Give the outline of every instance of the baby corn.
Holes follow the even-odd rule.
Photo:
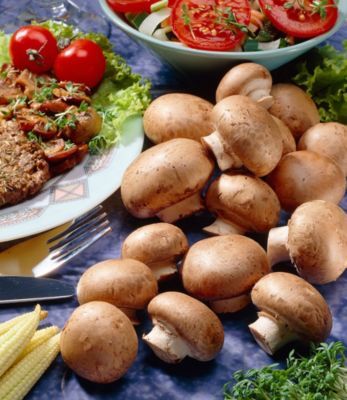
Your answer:
[[[38,330],[36,332],[28,344],[16,360],[15,363],[17,363],[22,359],[29,353],[46,341],[59,332],[59,328],[56,326],[51,326],[46,328]]]
[[[10,367],[26,346],[30,341],[34,334],[39,324],[41,307],[38,304],[33,312],[26,314],[26,317],[18,321],[5,333],[0,336],[0,378],[4,373]],[[0,399],[2,399],[1,395]]]
[[[59,353],[60,332],[37,347],[9,369],[0,379],[0,400],[22,400],[39,379]]]
[[[8,330],[21,321],[22,321],[27,318],[29,313],[25,313],[27,314],[20,315],[16,317],[2,323],[0,323],[0,336],[8,331]],[[40,321],[46,318],[49,312],[42,310],[40,312]]]

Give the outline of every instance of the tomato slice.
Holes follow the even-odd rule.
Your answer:
[[[174,33],[180,41],[193,48],[208,50],[224,51],[233,49],[244,39],[245,34],[242,30],[246,31],[250,20],[251,8],[248,0],[177,0],[174,5],[171,17],[171,21]]]
[[[109,5],[114,11],[123,13],[128,12],[134,13],[141,12],[150,12],[150,6],[158,0],[107,0],[107,1]]]
[[[289,35],[299,38],[309,38],[317,36],[328,31],[333,27],[337,20],[338,14],[338,10],[333,0],[259,0],[259,4],[266,16],[277,29]]]

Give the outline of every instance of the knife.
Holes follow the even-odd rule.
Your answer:
[[[40,278],[17,276],[0,276],[0,304],[11,304],[41,301],[58,300],[70,298],[74,296],[75,292],[75,287],[69,283],[54,279]]]

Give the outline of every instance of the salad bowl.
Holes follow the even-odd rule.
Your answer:
[[[220,71],[243,61],[250,61],[262,64],[270,70],[275,69],[295,59],[325,41],[340,29],[347,17],[347,0],[340,0],[338,7],[339,11],[338,19],[335,25],[326,33],[292,46],[272,50],[256,51],[225,51],[227,52],[220,51],[200,50],[187,47],[168,41],[162,41],[140,32],[131,26],[122,18],[121,14],[115,13],[105,0],[99,0],[100,5],[104,13],[112,22],[115,26],[123,31],[135,41],[148,48],[160,58],[182,73],[206,73],[214,71]]]

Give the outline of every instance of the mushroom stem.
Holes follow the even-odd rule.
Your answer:
[[[203,228],[204,231],[215,235],[221,235],[238,234],[242,235],[245,233],[245,229],[238,225],[234,223],[225,220],[221,218],[217,218],[212,224],[208,226]]]
[[[163,221],[168,223],[172,223],[180,219],[188,216],[192,214],[205,208],[203,203],[199,191],[191,196],[169,207],[162,210],[156,214],[159,219]]]
[[[170,363],[177,363],[190,354],[189,348],[184,341],[167,326],[162,324],[157,321],[153,321],[154,325],[153,329],[146,335],[143,335],[143,340],[151,347],[154,352],[159,358],[165,362]]]
[[[245,294],[239,296],[228,299],[220,300],[213,301],[209,302],[209,305],[212,310],[217,313],[231,313],[236,312],[242,309],[248,305],[251,301],[250,296],[249,294]]]
[[[157,280],[161,280],[164,279],[169,278],[173,275],[174,275],[178,272],[177,270],[176,263],[172,260],[164,260],[166,261],[162,261],[148,264],[149,267],[152,271]]]
[[[138,310],[129,308],[123,307],[118,307],[130,320],[133,325],[139,325],[140,323],[140,321],[137,315],[137,311]]]
[[[268,354],[273,355],[278,349],[282,347],[286,344],[295,340],[298,339],[298,335],[294,332],[290,330],[285,322],[278,320],[265,313],[261,312],[258,315],[258,319],[253,323],[249,325],[249,328],[256,341],[263,350]]]
[[[267,253],[270,265],[272,266],[278,263],[290,260],[289,252],[287,248],[288,234],[288,226],[281,227],[273,228],[269,231],[268,239],[267,248]]]
[[[234,154],[230,154],[226,153],[222,140],[219,133],[216,131],[209,135],[201,138],[202,143],[208,147],[213,153],[215,157],[219,167],[223,171],[232,168],[241,168],[242,163],[238,157]]]

